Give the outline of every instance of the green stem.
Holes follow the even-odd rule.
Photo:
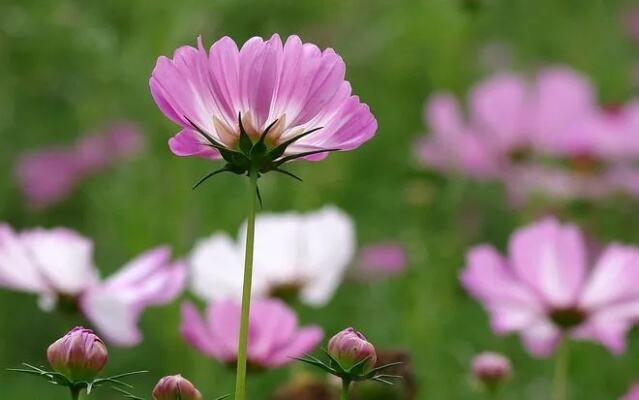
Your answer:
[[[342,388],[341,393],[340,400],[348,400],[348,395],[350,387],[351,381],[347,379],[342,379]]]
[[[557,352],[555,363],[555,368],[553,388],[553,400],[567,400],[567,385],[568,375],[569,353],[569,344],[568,340],[562,339],[562,341]]]
[[[81,389],[73,387],[71,389],[70,387],[71,399],[74,400],[78,400],[80,399]]]
[[[237,363],[236,383],[235,400],[245,400],[246,394],[247,349],[248,343],[249,320],[251,293],[252,279],[255,225],[257,186],[257,171],[251,170],[249,174],[250,181],[248,190],[249,204],[246,238],[245,260],[242,299],[240,333]]]

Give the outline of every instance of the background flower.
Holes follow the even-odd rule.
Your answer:
[[[73,231],[64,228],[46,229],[38,228],[18,233],[5,224],[0,226],[0,285],[10,289],[34,293],[40,295],[40,304],[43,309],[50,310],[57,306],[74,311],[79,308],[104,337],[114,344],[125,346],[138,344],[143,339],[136,325],[141,313],[148,306],[165,304],[172,300],[182,291],[186,276],[186,267],[179,262],[170,262],[170,249],[162,247],[146,252],[130,262],[115,274],[105,280],[100,280],[98,271],[93,262],[93,242]]]
[[[300,357],[311,351],[321,342],[323,335],[321,328],[315,326],[299,327],[296,313],[281,301],[276,299],[259,299],[252,304],[250,319],[250,331],[248,347],[248,361],[252,368],[258,369],[280,367],[294,361],[294,357]],[[239,335],[240,305],[232,300],[222,300],[209,304],[204,320],[192,303],[184,303],[182,307],[182,316],[181,331],[185,339],[199,351],[222,362],[231,364],[236,361]]]
[[[283,213],[279,214],[263,213],[257,216],[254,264],[253,293],[257,296],[281,296],[289,299],[300,298],[303,302],[316,306],[325,305],[339,285],[355,251],[355,233],[353,223],[349,216],[333,206],[328,206],[312,213]],[[224,234],[216,234],[197,243],[190,257],[191,287],[195,294],[207,301],[223,299],[228,297],[239,299],[241,295],[243,256],[244,252],[243,243],[245,235],[242,227],[237,243]]]
[[[467,265],[461,275],[462,283],[469,293],[481,302],[490,314],[492,329],[499,334],[514,332],[520,333],[527,350],[536,356],[546,356],[552,353],[564,335],[574,338],[597,341],[615,353],[622,353],[625,348],[627,332],[639,318],[639,288],[634,279],[639,273],[639,249],[612,243],[605,249],[591,268],[584,241],[579,230],[574,225],[562,225],[554,219],[547,219],[518,230],[511,235],[507,257],[503,257],[491,246],[482,245],[471,249],[467,256]]]

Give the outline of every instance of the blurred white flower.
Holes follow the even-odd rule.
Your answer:
[[[320,306],[327,303],[341,282],[345,271],[352,259],[355,251],[355,231],[351,217],[331,205],[305,215],[300,213],[262,214],[256,218],[256,229],[253,284],[253,295],[257,297],[273,296],[287,298],[292,295],[297,296],[306,304]],[[197,243],[190,256],[191,287],[194,293],[206,301],[230,298],[239,299],[241,295],[243,268],[245,225],[240,229],[239,240],[235,241],[225,233],[217,233]]]
[[[171,262],[171,251],[165,247],[159,247],[146,252],[132,260],[116,273],[104,280],[100,280],[98,270],[93,261],[93,241],[65,228],[44,229],[38,228],[17,233],[7,224],[0,224],[0,287],[37,294],[40,298],[40,307],[49,312],[57,306],[81,311],[104,337],[116,345],[129,346],[139,343],[143,338],[136,323],[146,307],[168,303],[182,291],[186,279],[186,267],[180,262]]]

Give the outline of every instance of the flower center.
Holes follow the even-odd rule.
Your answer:
[[[587,316],[586,312],[576,307],[569,307],[565,308],[559,308],[554,310],[550,312],[549,317],[556,326],[563,330],[568,330],[577,326],[578,326],[586,320]]]
[[[287,282],[287,283],[276,285],[272,287],[269,291],[269,296],[272,297],[281,299],[285,302],[290,304],[295,302],[303,286],[303,282]]]

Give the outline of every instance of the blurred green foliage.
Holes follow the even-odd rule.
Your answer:
[[[332,155],[322,163],[299,163],[292,169],[306,180],[302,185],[281,176],[269,176],[261,182],[266,211],[309,210],[334,202],[355,218],[360,243],[392,238],[404,242],[410,251],[410,269],[404,276],[371,285],[346,283],[325,309],[298,308],[302,322],[319,322],[329,334],[353,324],[380,346],[406,347],[412,351],[422,399],[472,399],[476,396],[468,382],[468,363],[474,352],[489,349],[510,354],[517,372],[507,388],[506,399],[546,399],[553,362],[530,358],[515,337],[497,338],[490,333],[484,311],[459,288],[457,276],[466,248],[477,242],[490,242],[503,247],[510,231],[534,214],[509,209],[499,185],[481,185],[457,179],[437,178],[420,170],[413,159],[413,142],[424,129],[421,115],[424,99],[435,90],[446,89],[461,94],[488,72],[478,59],[487,43],[504,43],[512,47],[514,67],[529,70],[546,63],[567,63],[589,74],[599,87],[603,102],[622,102],[633,94],[629,71],[639,52],[624,35],[619,16],[632,3],[614,0],[284,0],[138,1],[2,0],[0,8],[0,218],[17,227],[67,225],[95,238],[98,265],[106,275],[140,252],[159,243],[171,244],[179,256],[187,253],[196,239],[217,230],[236,231],[244,216],[245,183],[236,176],[220,176],[194,193],[189,186],[211,166],[205,160],[176,158],[168,152],[166,141],[177,129],[156,108],[148,91],[148,78],[157,57],[202,35],[207,44],[226,34],[241,42],[254,35],[296,34],[323,47],[333,47],[347,60],[347,75],[359,96],[370,104],[380,123],[376,139],[355,152]],[[150,146],[142,157],[117,167],[83,185],[73,198],[49,211],[36,213],[26,210],[12,178],[12,163],[20,152],[34,147],[72,141],[79,133],[125,117],[141,123]],[[195,382],[209,398],[232,391],[233,372],[198,354],[184,343],[178,332],[179,308],[178,304],[148,311],[143,317],[144,344],[131,350],[112,349],[109,372],[148,368],[153,373],[137,380],[136,392],[148,394],[159,376],[180,372]],[[45,347],[79,320],[39,311],[33,296],[0,291],[0,367],[45,362]],[[627,354],[615,358],[594,343],[574,344],[572,399],[616,399],[639,374],[639,332],[633,330]],[[621,197],[604,203],[563,208],[564,213],[601,239],[639,242],[637,203]],[[0,372],[1,399],[64,399],[67,394],[31,379]],[[261,400],[299,366],[252,377],[249,398]],[[98,393],[97,398],[116,399],[116,394]]]

